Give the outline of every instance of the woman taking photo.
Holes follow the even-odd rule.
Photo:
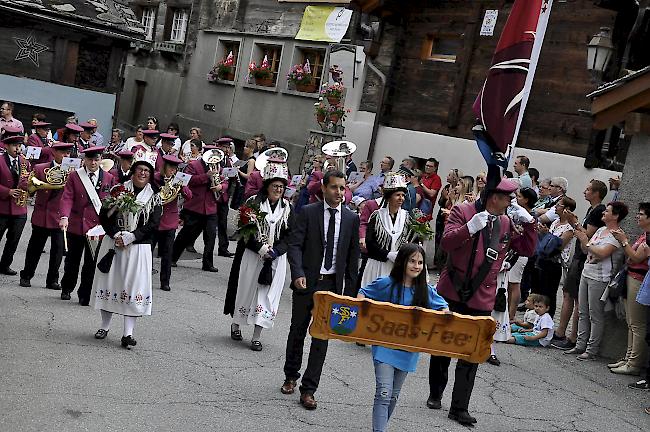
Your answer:
[[[424,249],[417,244],[407,243],[401,247],[395,259],[395,264],[391,271],[389,276],[378,279],[361,289],[357,297],[392,303],[399,305],[412,306],[436,310],[448,311],[448,304],[426,281],[426,275],[424,270],[425,254]],[[376,382],[376,390],[374,399],[372,419],[373,431],[380,432],[386,431],[389,420],[393,413],[403,384],[408,373],[416,371],[419,353],[387,348],[379,346],[372,346],[372,352]]]
[[[600,301],[605,289],[622,264],[624,255],[621,245],[611,232],[620,230],[620,223],[628,214],[628,207],[621,202],[615,201],[608,204],[601,218],[605,225],[597,230],[590,240],[583,228],[575,226],[575,235],[587,257],[581,276],[579,288],[579,310],[578,335],[576,347],[564,353],[571,354],[579,354],[577,358],[581,360],[593,360],[598,355],[604,329],[604,302]]]
[[[631,375],[639,375],[641,370],[646,363],[644,361],[647,355],[647,345],[645,340],[647,329],[647,307],[638,303],[636,299],[642,282],[648,271],[648,260],[650,256],[650,247],[647,240],[650,229],[650,203],[640,203],[637,215],[637,224],[643,232],[633,244],[630,243],[626,234],[623,230],[613,231],[613,235],[620,243],[627,258],[627,296],[625,300],[625,308],[628,331],[627,351],[625,357],[618,362],[607,365],[613,373]]]
[[[255,161],[256,159],[253,155],[257,148],[257,144],[255,140],[249,138],[245,143],[242,153],[242,161],[246,162],[238,170],[238,180],[231,202],[230,207],[235,210],[239,209],[244,200],[245,189],[247,181],[250,175],[255,169]]]
[[[382,207],[371,215],[368,224],[366,234],[366,244],[368,259],[362,278],[361,286],[366,286],[378,278],[388,275],[393,267],[398,251],[402,245],[411,242],[415,239],[415,234],[411,229],[411,214],[401,208],[404,202],[407,189],[406,181],[403,175],[393,172],[385,174],[383,189],[383,200]]]
[[[437,268],[442,268],[446,260],[446,255],[439,246],[443,233],[446,219],[449,213],[448,211],[451,207],[449,200],[450,200],[450,195],[455,189],[463,175],[462,171],[458,169],[452,169],[448,174],[446,179],[447,183],[441,191],[440,196],[438,200],[438,204],[440,208],[436,218],[435,227],[435,252],[434,263]]]
[[[285,281],[287,266],[287,239],[291,224],[290,219],[292,212],[289,202],[283,197],[288,181],[288,169],[285,161],[269,159],[263,171],[263,186],[258,194],[248,199],[245,206],[266,213],[262,221],[257,224],[257,231],[247,239],[243,238],[239,241],[228,283],[224,313],[233,316],[231,327],[231,339],[238,341],[243,340],[240,325],[255,325],[251,343],[251,351],[262,351],[260,339],[262,329],[269,329],[273,327]]]
[[[133,334],[137,316],[151,315],[152,303],[152,256],[151,245],[162,214],[161,198],[152,186],[154,167],[148,160],[141,159],[135,161],[131,169],[133,174],[130,180],[121,185],[115,186],[111,191],[111,199],[105,200],[100,213],[100,222],[106,233],[97,256],[98,260],[98,269],[95,273],[91,298],[94,309],[101,311],[102,325],[95,335],[96,339],[104,339],[108,335],[113,313],[124,315],[124,328],[121,346],[128,349],[136,344]],[[120,204],[121,197],[135,195],[138,206],[127,206]]]

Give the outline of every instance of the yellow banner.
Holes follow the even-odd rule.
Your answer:
[[[352,10],[346,9],[342,7],[326,6],[307,6],[304,12],[300,28],[295,39],[302,40],[328,42],[340,42],[347,31],[352,14]]]

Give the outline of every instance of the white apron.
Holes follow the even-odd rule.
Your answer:
[[[97,258],[99,262],[112,246],[116,250],[109,273],[103,273],[96,268],[94,276],[91,303],[95,310],[103,310],[129,316],[151,315],[152,303],[152,256],[150,244],[131,244],[122,248],[114,247],[114,242],[115,241],[106,235],[103,240]],[[152,198],[153,192],[149,184],[137,196],[137,202],[146,203]],[[128,231],[134,231],[135,227],[130,225],[137,224],[137,217],[133,216],[128,218]]]
[[[398,251],[398,247],[397,243],[404,229],[408,229],[405,225],[406,219],[408,212],[402,209],[399,210],[394,225],[387,207],[383,207],[377,211],[381,227],[385,232],[383,234],[391,237],[391,247],[389,251]],[[368,258],[362,277],[361,284],[362,288],[367,286],[378,278],[388,276],[393,268],[394,263],[389,260],[383,262],[370,258]]]
[[[266,329],[272,329],[285,283],[287,264],[287,257],[285,253],[272,261],[272,280],[271,285],[262,285],[258,284],[258,278],[264,262],[257,253],[246,248],[243,254],[238,279],[238,285],[233,318],[233,323],[240,325],[258,325]],[[267,199],[259,205],[261,210],[267,213],[265,231],[268,225],[268,243],[271,247],[275,241],[275,235],[279,233],[282,228],[280,224],[286,224],[289,213],[289,204],[285,201],[283,206],[279,203],[273,212]]]

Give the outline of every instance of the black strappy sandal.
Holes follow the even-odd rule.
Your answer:
[[[95,334],[95,338],[98,339],[104,339],[106,338],[109,331],[110,330],[99,329]]]
[[[260,341],[256,340],[252,341],[251,342],[251,350],[256,351],[261,351],[263,347]]]
[[[134,346],[138,343],[137,342],[131,335],[127,336],[123,336],[121,339],[121,345],[123,348],[130,349],[130,346]]]

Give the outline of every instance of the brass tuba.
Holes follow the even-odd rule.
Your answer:
[[[346,157],[352,155],[356,151],[357,147],[355,144],[349,141],[333,141],[322,145],[321,152],[333,158],[335,163],[336,169],[344,173],[346,172]],[[328,161],[328,168],[331,163],[332,162]]]
[[[217,149],[213,149],[207,151],[203,153],[202,158],[209,168],[209,170],[214,172],[211,179],[211,188],[221,184],[222,180],[221,176],[219,172],[219,163],[224,159],[225,155],[221,150]],[[215,199],[219,199],[221,195],[221,192],[215,192],[214,193]]]
[[[174,201],[177,197],[182,187],[182,183],[173,183],[174,177],[164,178],[164,185],[160,188],[159,193],[163,205],[167,204]]]
[[[69,172],[63,169],[59,166],[44,169],[46,182],[42,181],[36,178],[33,171],[30,174],[28,181],[28,191],[30,195],[39,190],[56,190],[61,189],[65,186]]]

